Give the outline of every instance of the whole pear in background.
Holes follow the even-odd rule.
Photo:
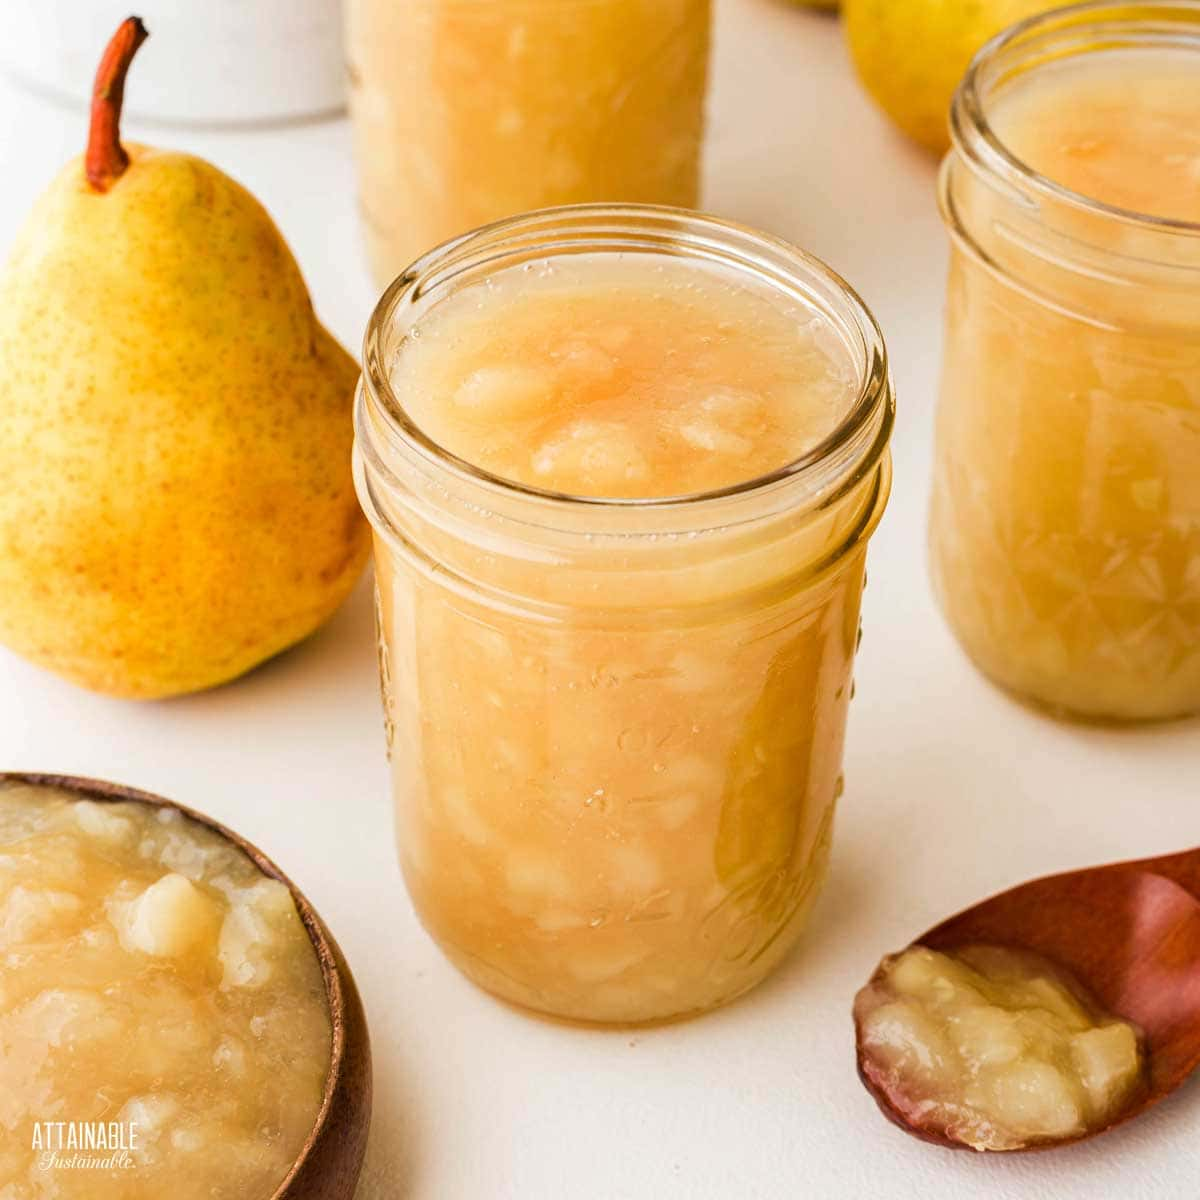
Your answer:
[[[209,163],[188,155],[119,143],[118,124],[125,74],[146,30],[132,17],[116,33],[97,76],[88,154],[67,165],[31,211],[0,282],[0,643],[86,688],[145,699],[193,691],[229,680],[308,635],[332,614],[356,582],[368,553],[367,528],[355,500],[350,466],[355,363],[317,321],[297,264],[267,213],[248,192]]]
[[[1018,21],[1057,7],[1052,0],[841,0],[847,40],[859,77],[875,101],[901,130],[923,146],[939,154],[949,148],[948,116],[953,95],[974,54],[993,36]]]

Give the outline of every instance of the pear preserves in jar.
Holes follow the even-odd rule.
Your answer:
[[[349,0],[346,10],[350,89],[362,216],[369,259],[381,287],[434,245],[488,222],[546,206],[590,202],[639,202],[694,207],[698,202],[712,0],[408,0]]]
[[[886,501],[892,400],[881,339],[869,315],[839,279],[798,251],[743,229],[672,210],[632,207],[550,210],[479,231],[420,261],[386,293],[370,326],[358,413],[357,470],[361,497],[376,530],[380,648],[401,863],[419,916],[450,959],[470,978],[505,999],[557,1017],[600,1022],[645,1022],[708,1009],[754,986],[794,944],[827,864],[868,539]]]
[[[982,50],[957,96],[953,119],[955,145],[942,170],[942,203],[953,242],[931,526],[931,552],[936,588],[950,625],[976,664],[1006,688],[1053,710],[1095,719],[1138,720],[1168,718],[1200,710],[1200,106],[1200,3],[1091,4],[1027,22]]]

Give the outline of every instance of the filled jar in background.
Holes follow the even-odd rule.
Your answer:
[[[936,590],[953,631],[979,668],[1006,688],[1053,710],[1094,719],[1137,720],[1167,718],[1200,710],[1200,3],[1090,4],[1028,21],[984,48],[960,88],[953,111],[954,147],[942,168],[942,210],[953,240],[931,524],[931,558]]]
[[[541,207],[589,202],[635,202],[694,207],[698,201],[712,0],[412,0],[348,0],[346,34],[361,213],[371,267],[381,288],[418,256],[445,240],[489,222]]]
[[[474,233],[421,260],[386,292],[369,327],[356,424],[359,492],[375,530],[381,661],[401,863],[418,915],[450,960],[473,980],[505,999],[557,1017],[600,1022],[645,1022],[709,1009],[747,990],[772,970],[793,946],[827,867],[868,542],[887,499],[893,400],[882,339],[870,315],[837,276],[798,250],[737,226],[669,209],[594,206],[533,214]]]

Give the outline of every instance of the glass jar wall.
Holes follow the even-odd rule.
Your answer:
[[[378,0],[349,0],[346,10],[350,87],[361,209],[369,257],[380,287],[432,246],[488,222],[546,206],[593,202],[635,202],[694,207],[697,203],[710,37],[711,0]]]
[[[954,147],[943,166],[940,199],[953,241],[931,523],[931,559],[936,589],[946,617],[967,652],[987,675],[1020,696],[1065,714],[1121,721],[1166,718],[1200,710],[1200,195],[1195,172],[1200,160],[1200,3],[1090,4],[1033,19],[982,50],[957,95],[953,113]]]
[[[882,341],[870,316],[840,280],[799,251],[748,230],[680,212],[632,207],[553,210],[485,229],[420,261],[386,293],[370,325],[358,411],[357,471],[361,498],[375,528],[381,661],[401,863],[418,915],[449,958],[469,977],[506,1000],[559,1017],[596,1022],[643,1022],[703,1011],[746,991],[772,970],[793,946],[826,870],[857,637],[866,545],[887,499],[893,402]],[[515,263],[561,261],[582,253],[599,260],[655,255],[664,271],[703,260],[733,279],[750,279],[822,316],[852,366],[841,420],[808,454],[759,478],[705,494],[649,500],[567,496],[500,479],[450,453],[415,425],[396,380],[422,318],[442,300]]]

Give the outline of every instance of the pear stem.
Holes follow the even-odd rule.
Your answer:
[[[89,135],[85,160],[86,175],[91,188],[100,193],[105,193],[129,166],[129,158],[119,139],[119,127],[126,76],[135,53],[148,36],[148,31],[140,18],[135,16],[124,20],[106,47],[95,78],[91,107]]]

